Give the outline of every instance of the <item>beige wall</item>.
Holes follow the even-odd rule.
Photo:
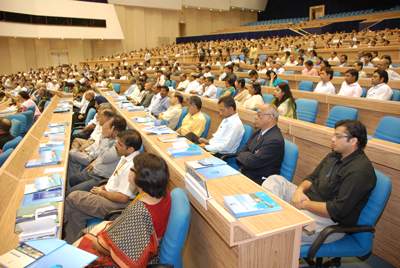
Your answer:
[[[77,64],[82,60],[97,58],[134,50],[156,47],[162,44],[171,44],[176,41],[176,38],[179,34],[179,22],[183,20],[186,25],[186,32],[187,36],[207,34],[214,31],[232,27],[236,27],[257,20],[257,13],[238,10],[233,10],[226,12],[216,12],[207,10],[189,9],[184,9],[179,11],[115,5],[115,10],[125,38],[124,40],[116,40],[60,39],[0,37],[0,74],[6,74],[15,73],[19,71],[27,71],[31,68],[35,69],[52,65],[51,58],[51,53],[60,51],[68,53],[69,63]]]

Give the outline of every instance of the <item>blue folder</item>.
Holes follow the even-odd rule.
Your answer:
[[[59,202],[63,201],[63,189],[64,188],[60,187],[58,188],[54,188],[47,191],[37,192],[29,194],[24,195],[24,196],[21,207],[36,205],[49,202]]]
[[[196,170],[206,178],[208,179],[212,179],[229,176],[231,175],[235,175],[242,174],[236,170],[228,165],[223,165],[221,166],[216,166],[198,169]]]

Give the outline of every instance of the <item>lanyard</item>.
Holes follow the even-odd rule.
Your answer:
[[[340,159],[336,159],[332,166],[328,175],[326,175],[326,179],[330,179],[330,178],[332,174],[333,173],[338,169],[339,169],[341,165],[334,170],[333,169],[335,165],[338,161]]]
[[[118,171],[123,167],[126,162],[127,164],[127,162],[126,160],[123,164],[116,169],[113,175],[115,176],[118,175]]]
[[[130,206],[131,205],[141,197],[147,194],[148,193],[141,193],[143,194],[138,194],[134,200],[128,205]]]

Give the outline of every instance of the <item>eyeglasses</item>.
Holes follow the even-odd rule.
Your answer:
[[[263,114],[259,112],[258,112],[255,114],[259,117],[263,116],[264,115],[271,115],[271,113]]]
[[[134,168],[130,168],[130,171],[136,173],[136,170]]]
[[[354,138],[352,136],[348,136],[337,134],[336,133],[332,135],[334,136],[332,137],[339,138]]]

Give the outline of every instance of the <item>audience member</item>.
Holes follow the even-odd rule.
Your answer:
[[[339,67],[351,67],[351,64],[347,62],[348,58],[347,55],[343,54],[342,56],[341,54],[340,60],[341,61],[337,63],[336,66]]]
[[[263,98],[261,92],[261,84],[257,83],[253,83],[255,84],[247,84],[249,93],[244,102],[243,107],[250,109],[253,109],[258,108],[262,105],[264,104]]]
[[[235,92],[235,88],[234,88],[236,80],[232,79],[229,79],[225,80],[225,88],[222,90],[221,95],[218,99],[223,98],[221,97],[233,96]]]
[[[388,80],[389,80],[387,72],[379,69],[375,70],[371,80],[373,86],[369,89],[367,93],[366,98],[375,99],[386,100],[390,100],[393,94],[393,92],[391,88],[387,85]]]
[[[182,112],[182,106],[183,98],[182,94],[178,92],[174,92],[169,99],[170,106],[166,111],[159,114],[158,117],[160,119],[167,120],[168,124],[168,127],[174,130],[179,122]]]
[[[321,82],[318,83],[314,91],[316,93],[335,94],[336,94],[336,90],[331,81],[334,73],[333,69],[329,67],[322,68],[320,77],[321,78]]]
[[[274,71],[270,70],[268,70],[266,74],[268,82],[267,83],[267,87],[271,86],[276,87],[277,85],[278,84],[282,82],[282,80],[281,79],[277,77],[277,75]]]
[[[279,111],[279,115],[284,116],[290,118],[297,119],[296,106],[296,104],[293,97],[288,84],[284,82],[280,82],[276,87],[274,93],[275,98],[274,99],[271,103],[275,105]]]
[[[233,69],[232,65],[225,65],[224,70],[224,71],[226,75],[223,79],[222,77],[222,81],[231,80],[232,78],[235,82],[237,78],[236,74],[233,73]]]
[[[388,74],[389,80],[400,80],[400,74],[394,71],[389,69],[390,61],[387,59],[383,59],[379,61],[378,65],[378,69],[381,70],[386,71]]]
[[[30,97],[26,91],[22,91],[18,93],[17,98],[16,109],[17,107],[18,112],[23,112],[27,111],[27,108],[31,106],[34,106],[35,108],[34,117],[34,121],[38,121],[36,120],[40,117],[41,113],[39,109],[36,105],[36,103],[31,100]]]
[[[362,70],[363,68],[363,62],[359,61],[357,61],[353,63],[354,70],[355,68],[359,73],[359,78],[368,78],[367,74]]]
[[[313,62],[311,60],[307,60],[305,63],[305,67],[307,67],[302,71],[302,75],[309,76],[311,76],[318,75],[317,71],[313,67]]]
[[[234,99],[236,103],[238,103],[239,106],[243,106],[244,102],[245,102],[247,97],[249,93],[245,85],[245,80],[242,78],[240,78],[236,81],[235,86],[236,84],[236,89]]]
[[[167,110],[170,106],[170,102],[169,101],[170,97],[168,96],[169,92],[169,88],[167,86],[161,86],[160,97],[161,98],[158,103],[151,111],[151,112],[154,116],[158,117],[160,113],[167,111]]]
[[[337,53],[334,51],[332,51],[330,55],[330,59],[329,57],[328,62],[333,61],[339,61],[339,59],[337,57]]]
[[[91,108],[94,108],[95,104],[95,93],[91,90],[89,90],[85,92],[84,96],[87,102],[83,105],[79,112],[74,112],[72,120],[72,125],[74,125],[78,122],[84,122],[86,119],[88,113]]]
[[[190,133],[192,133],[199,137],[201,136],[205,129],[206,122],[206,118],[204,116],[201,111],[202,106],[202,102],[200,97],[193,95],[194,96],[190,96],[187,100],[187,109],[188,113],[185,117],[182,122],[182,126],[180,128],[176,130],[180,135],[185,136]]]
[[[210,98],[215,99],[217,95],[217,89],[213,83],[214,81],[213,77],[207,77],[203,86],[203,91],[202,96],[206,98]]]
[[[130,81],[131,84],[129,88],[122,94],[128,98],[133,98],[137,96],[140,92],[141,91],[137,89],[136,78],[131,78]]]
[[[4,117],[0,117],[0,149],[3,150],[4,145],[9,141],[13,140],[15,138],[10,132],[12,125],[11,121],[8,118]]]
[[[345,80],[342,84],[341,88],[338,94],[338,95],[349,96],[357,97],[361,97],[363,93],[363,91],[361,87],[357,81],[358,81],[358,71],[355,69],[348,69],[346,72]]]

